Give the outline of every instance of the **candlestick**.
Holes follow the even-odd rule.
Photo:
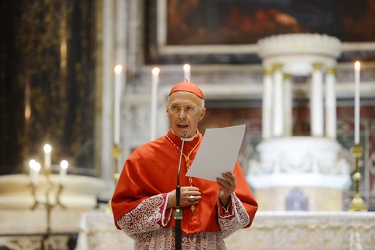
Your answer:
[[[359,144],[355,144],[351,149],[351,152],[355,159],[355,172],[353,175],[353,179],[355,182],[355,194],[350,205],[350,207],[349,211],[360,211],[362,212],[367,211],[365,207],[365,205],[364,201],[360,195],[359,188],[361,178],[361,174],[359,168],[359,160],[363,153],[363,149]]]
[[[30,160],[29,164],[30,170],[30,178],[33,185],[36,186],[38,182],[39,174],[39,173],[41,169],[41,165],[37,162],[34,160]]]
[[[41,167],[40,163],[36,162],[35,167],[34,165],[35,177],[35,186],[38,182],[39,175],[41,168]]]
[[[184,73],[184,79],[187,79],[185,80],[190,81],[190,66],[189,64],[185,64],[183,67]]]
[[[59,172],[60,185],[63,185],[64,183],[65,177],[67,173],[67,169],[69,164],[68,163],[66,160],[62,160],[60,164],[60,174]]]
[[[31,159],[29,162],[29,177],[31,182],[33,183],[34,181],[33,182],[34,176],[34,165],[33,165],[35,161],[36,160]]]
[[[44,168],[47,173],[51,172],[50,171],[51,165],[51,154],[52,148],[49,144],[45,144],[44,147],[44,153],[45,151],[44,158]]]
[[[360,129],[360,64],[358,60],[355,64],[355,138],[354,143],[358,145],[360,141],[359,131]]]
[[[120,142],[120,116],[121,96],[121,80],[122,66],[117,64],[114,70],[115,72],[115,78],[114,97],[114,144],[119,144]]]
[[[35,184],[36,186],[36,179],[35,174],[36,176],[35,167],[35,166],[37,162],[33,159],[32,158],[29,162],[29,174],[30,180],[34,186]]]
[[[112,149],[113,163],[113,175],[114,183],[115,187],[117,185],[121,170],[120,159],[119,159],[122,153],[122,148],[115,144]],[[111,200],[109,200],[107,206],[106,211],[108,212],[112,212]]]
[[[151,105],[151,128],[150,139],[153,140],[156,138],[157,115],[157,98],[158,92],[159,76],[160,70],[158,67],[154,67],[152,71],[152,86]]]
[[[64,180],[64,176],[66,175],[67,162],[62,161],[61,165],[60,176],[60,184],[56,193],[55,198],[55,202],[51,201],[51,195],[54,190],[55,183],[50,179],[51,169],[51,153],[52,149],[49,144],[44,144],[44,165],[45,167],[44,176],[46,179],[48,189],[43,188],[46,185],[37,185],[38,181],[39,173],[41,169],[41,165],[33,159],[29,161],[31,185],[31,192],[34,202],[32,206],[31,205],[31,210],[36,209],[39,205],[43,205],[46,211],[46,221],[47,225],[46,232],[45,236],[43,240],[43,249],[50,249],[49,242],[49,237],[51,233],[51,215],[52,209],[56,206],[60,206],[63,208],[67,208],[61,203],[60,198],[61,194],[64,188],[62,184]],[[37,195],[38,188],[41,189],[39,192],[45,191],[44,199]]]

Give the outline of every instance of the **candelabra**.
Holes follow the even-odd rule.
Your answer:
[[[52,192],[56,189],[56,183],[52,182],[51,177],[51,158],[50,154],[51,152],[51,148],[47,143],[44,148],[45,154],[45,159],[44,164],[43,175],[46,181],[46,186],[45,190],[39,192],[44,192],[44,199],[37,196],[38,189],[42,189],[38,183],[38,178],[41,167],[39,163],[34,160],[30,160],[29,167],[30,165],[31,191],[34,202],[30,210],[35,210],[38,206],[43,206],[46,211],[46,222],[47,224],[46,233],[43,239],[43,250],[49,250],[49,237],[51,233],[51,214],[52,210],[56,207],[67,208],[62,203],[60,199],[61,194],[64,188],[63,182],[67,171],[68,163],[67,161],[63,160],[60,165],[60,180],[55,193]],[[54,201],[50,198],[54,196]]]
[[[359,190],[359,182],[361,178],[361,175],[359,169],[359,158],[362,156],[363,152],[363,148],[358,144],[356,144],[352,147],[351,152],[355,159],[355,172],[353,175],[353,179],[355,182],[355,195],[353,199],[352,200],[350,207],[350,211],[366,211],[364,202],[360,195]]]

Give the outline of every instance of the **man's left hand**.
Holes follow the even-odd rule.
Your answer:
[[[229,203],[231,194],[233,193],[236,187],[236,177],[231,172],[227,172],[222,174],[223,179],[221,178],[217,178],[217,182],[219,186],[219,198],[223,206],[227,205]]]

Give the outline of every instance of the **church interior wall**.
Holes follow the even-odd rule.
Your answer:
[[[225,46],[218,49],[207,47],[191,48],[186,45],[186,53],[166,47],[160,48],[157,41],[158,31],[157,25],[158,1],[151,1],[128,0],[126,12],[127,47],[126,87],[123,93],[121,118],[123,151],[121,161],[125,159],[131,151],[149,140],[152,67],[160,67],[160,72],[157,135],[162,136],[169,127],[165,111],[165,103],[168,91],[173,84],[184,80],[182,64],[187,63],[191,64],[191,81],[201,86],[206,96],[207,115],[200,125],[199,129],[202,133],[207,128],[229,126],[244,123],[248,126],[239,156],[239,160],[246,175],[250,167],[250,160],[259,157],[256,147],[262,139],[262,66],[253,43],[249,46]],[[66,113],[69,103],[64,91],[69,88],[77,99],[77,107],[78,112],[73,123],[70,119],[65,121],[50,119],[47,124],[53,126],[30,135],[28,142],[22,139],[16,143],[21,150],[22,162],[10,170],[23,176],[23,183],[28,183],[27,166],[31,151],[35,153],[44,139],[54,139],[58,142],[70,142],[68,149],[58,146],[53,150],[53,161],[58,162],[60,155],[76,153],[70,156],[76,164],[78,152],[83,154],[82,160],[90,158],[89,163],[83,165],[84,174],[78,171],[76,173],[100,179],[103,169],[108,172],[108,179],[102,180],[96,187],[106,192],[97,191],[97,199],[102,193],[107,199],[111,191],[113,164],[109,146],[106,150],[107,158],[103,159],[103,133],[109,133],[105,136],[112,138],[111,132],[103,131],[103,119],[112,119],[111,115],[103,116],[103,88],[112,81],[104,78],[103,70],[113,71],[113,65],[103,65],[105,54],[102,47],[104,38],[103,27],[104,18],[114,18],[103,15],[104,5],[109,2],[115,6],[115,0],[95,0],[95,7],[95,24],[97,33],[88,35],[95,41],[95,71],[87,64],[88,80],[83,84],[73,85],[76,80],[67,85],[63,82],[53,83],[52,93],[63,92],[55,101],[62,101],[62,109],[53,108],[49,105],[46,90],[31,77],[27,78],[35,88],[34,97],[45,97],[35,102],[37,107],[48,106],[51,110],[47,112],[41,111],[39,118],[49,120],[48,112],[53,112],[53,118],[60,112],[65,112],[65,119],[70,117]],[[361,163],[364,180],[360,187],[370,211],[375,211],[375,47],[371,41],[363,44],[346,45],[348,49],[339,59],[337,66],[337,139],[342,146],[349,151],[353,143],[354,133],[354,75],[353,64],[354,60],[362,60],[361,81],[361,143],[365,150]],[[308,78],[294,79],[293,122],[293,135],[310,135],[310,115],[308,95],[309,91]],[[106,208],[106,204],[98,204],[91,197],[89,206],[66,212],[62,209],[53,212],[59,218],[66,216],[76,220],[57,230],[78,231],[78,221],[81,214],[86,211],[97,211],[99,205],[102,212]],[[26,221],[41,221],[46,215],[41,207],[35,211],[27,210],[17,221],[21,226]],[[9,217],[16,217],[11,208],[6,207],[0,217],[7,222],[0,228],[3,233],[9,228]],[[352,183],[347,192],[343,193],[343,210],[347,209],[353,194],[354,186]],[[289,194],[290,189],[266,191],[261,190],[263,197]],[[69,141],[62,132],[64,125],[74,129]],[[318,190],[319,194],[325,193],[329,196],[340,198],[335,190]],[[82,120],[88,117],[93,118],[89,125],[92,130],[86,131]],[[32,206],[31,190],[27,190],[27,207]],[[86,104],[90,106],[86,114],[79,107]],[[333,209],[328,202],[326,207],[315,207],[314,209]],[[40,233],[46,225],[43,223],[36,226]],[[10,232],[15,235],[21,231],[19,226]],[[65,222],[55,218],[52,223],[62,224]],[[2,142],[3,148],[10,144],[8,140]],[[313,197],[313,191],[301,189]],[[34,229],[27,227],[25,233],[31,233]],[[81,71],[76,78],[81,80],[83,75]],[[9,117],[2,111],[2,120]],[[1,77],[1,83],[4,87],[5,81]],[[93,137],[87,138],[88,131]],[[5,72],[5,68],[0,67],[1,72]],[[84,154],[89,147],[90,153]],[[74,170],[70,170],[69,174],[74,174]],[[9,166],[2,165],[3,170]],[[3,93],[0,98],[6,99]],[[86,98],[85,102],[78,98]],[[39,244],[38,239],[33,244]],[[80,68],[78,62],[75,67]],[[42,123],[37,123],[38,128]]]

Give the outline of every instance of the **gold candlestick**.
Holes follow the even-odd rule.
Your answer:
[[[350,211],[359,211],[364,212],[366,211],[364,202],[360,195],[359,190],[359,182],[361,179],[361,175],[359,169],[359,159],[362,155],[363,153],[363,149],[359,144],[355,144],[351,149],[351,152],[355,159],[355,167],[356,169],[354,174],[353,175],[353,179],[355,182],[355,195],[351,203],[349,212]]]
[[[122,153],[122,149],[119,145],[115,144],[114,145],[112,149],[112,156],[114,160],[113,164],[114,166],[114,175],[113,173],[114,184],[116,187],[120,174],[118,171],[118,169],[119,159]],[[112,211],[111,206],[111,200],[109,200],[108,203],[107,207],[106,212],[110,212]]]
[[[114,179],[116,175],[117,173],[118,175],[118,167],[119,159],[122,153],[122,149],[119,145],[115,144],[114,145],[112,149],[112,156],[114,160]]]
[[[31,189],[31,193],[34,201],[33,205],[31,206],[31,210],[35,210],[38,206],[42,206],[46,211],[46,225],[47,223],[46,233],[43,238],[43,242],[42,249],[46,250],[50,249],[49,243],[49,238],[52,231],[51,228],[51,213],[54,208],[58,206],[65,209],[66,208],[62,203],[60,199],[61,194],[64,188],[63,184],[67,169],[68,165],[67,161],[63,160],[60,165],[60,182],[57,184],[52,182],[50,177],[52,173],[51,154],[52,147],[48,143],[44,147],[44,165],[43,174],[45,178],[45,185],[37,185],[38,181],[39,174],[41,170],[40,164],[34,160],[30,160],[29,164],[30,168]],[[39,187],[39,192],[43,193],[45,198],[38,198],[37,192]],[[51,201],[51,197],[52,195],[55,199]]]
[[[46,211],[46,217],[47,225],[46,234],[43,240],[43,248],[44,250],[48,250],[49,248],[49,237],[51,233],[51,213],[53,209],[57,206],[59,206],[65,209],[66,207],[62,204],[60,200],[60,196],[63,190],[64,186],[61,184],[59,184],[58,190],[55,196],[55,203],[51,202],[50,199],[50,194],[54,188],[54,184],[50,179],[50,173],[52,173],[48,170],[49,171],[44,171],[44,175],[46,179],[47,185],[48,187],[45,193],[45,201],[43,201],[39,200],[36,194],[37,186],[34,184],[31,185],[31,190],[34,201],[34,203],[30,210],[32,210],[36,209],[39,205],[45,206],[44,207]]]

